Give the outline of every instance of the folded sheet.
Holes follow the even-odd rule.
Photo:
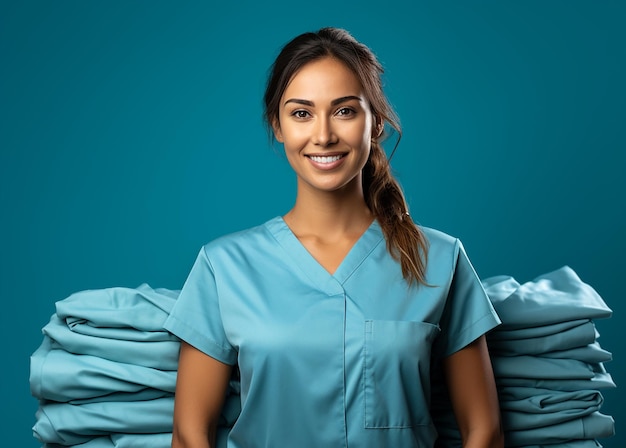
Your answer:
[[[524,448],[602,448],[602,445],[597,441],[593,439],[581,439],[577,440],[572,440],[565,442],[555,444],[551,444],[547,445],[546,444],[536,445],[525,445]]]
[[[562,350],[543,353],[539,356],[543,357],[557,359],[571,359],[591,364],[595,364],[608,362],[612,360],[612,354],[606,350],[602,349],[598,343],[596,342],[583,347],[579,347],[566,350]]]
[[[52,339],[52,347],[64,350],[74,354],[90,355],[117,362],[133,364],[165,370],[177,370],[180,342],[168,336],[171,340],[151,341],[141,341],[129,339],[106,338],[106,328],[101,332],[101,336],[83,334],[72,331],[65,322],[54,314],[48,323],[43,329],[43,333]]]
[[[163,396],[163,392],[174,394],[177,371],[167,371],[126,363],[115,362],[99,357],[88,355],[75,355],[59,349],[50,349],[50,340],[45,336],[41,347],[31,356],[30,383],[32,395],[40,399],[64,402],[105,397],[113,393],[120,397],[120,393],[125,393],[126,400],[133,399],[133,393],[141,393],[147,390],[156,390],[155,396]]]
[[[492,331],[487,337],[490,353],[507,356],[528,355],[539,355],[548,352],[565,350],[587,346],[596,342],[597,334],[594,323],[588,320],[586,321],[575,321],[577,325],[567,328],[561,328],[566,326],[564,325],[553,324],[545,327],[550,327],[550,331],[557,331],[556,333],[544,334],[532,337],[528,337],[528,333],[522,335],[520,330],[510,331]],[[534,327],[547,331],[549,331],[543,327]],[[517,333],[513,335],[509,333]]]
[[[499,393],[500,408],[504,412],[513,411],[537,414],[542,414],[567,411],[574,409],[586,409],[600,407],[603,402],[603,396],[599,391],[595,390],[557,391],[527,387],[507,387],[501,389]]]
[[[610,317],[611,311],[597,292],[589,285],[583,282],[571,268],[566,266],[541,276],[532,281],[520,285],[513,277],[500,276],[484,279],[483,285],[502,321],[501,329],[515,329],[533,327],[581,319],[594,319]]]
[[[37,420],[33,430],[35,437],[44,442],[72,445],[88,442],[97,437],[109,435],[113,433],[133,433],[138,434],[171,433],[174,397],[167,397],[154,400],[134,402],[98,402],[79,405],[72,405],[65,403],[42,403],[37,412]]]
[[[600,368],[591,364],[571,359],[556,359],[531,356],[519,356],[513,357],[493,356],[491,357],[495,378],[516,378],[565,380],[572,379],[581,380],[585,379],[589,380],[595,376],[595,371]]]
[[[495,340],[499,341],[518,340],[523,340],[555,335],[559,334],[568,330],[587,323],[592,323],[591,319],[575,319],[577,320],[566,321],[543,325],[530,327],[524,327],[513,329],[505,329],[498,327],[488,334],[487,338],[493,335]],[[595,340],[596,335],[594,331],[593,337]]]
[[[111,439],[115,448],[171,448],[172,434],[170,433],[160,433],[158,434],[112,434]],[[227,444],[227,438],[229,433],[228,428],[218,427],[216,439],[216,448],[226,448]]]
[[[606,372],[596,372],[592,378],[588,379],[555,379],[533,378],[509,377],[501,377],[496,379],[496,384],[499,390],[504,390],[505,388],[513,386],[518,387],[530,387],[544,389],[548,389],[556,391],[571,391],[593,389],[598,390],[611,389],[616,387],[616,386],[610,374]]]
[[[505,431],[505,446],[510,447],[518,447],[536,444],[545,445],[568,442],[574,439],[597,439],[610,437],[614,435],[614,421],[612,417],[602,414],[599,412],[595,412],[587,416],[562,423],[533,429],[517,431]]]
[[[171,448],[172,437],[172,433],[156,433],[154,434],[112,434],[111,437],[115,448]]]
[[[67,298],[56,303],[56,313],[61,319],[66,320],[68,325],[73,331],[89,333],[92,328],[96,331],[108,328],[132,329],[141,332],[163,332],[163,323],[167,318],[178,296],[179,291],[163,289],[152,289],[148,284],[143,284],[135,288],[118,287],[83,291],[72,294]]]
[[[577,419],[581,419],[595,412],[599,411],[599,405],[586,408],[577,408],[562,410],[557,412],[533,413],[514,411],[509,410],[502,413],[502,425],[509,431],[531,430],[556,426],[565,423],[573,421]]]

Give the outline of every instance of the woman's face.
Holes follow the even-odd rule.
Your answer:
[[[287,158],[298,177],[298,188],[330,192],[351,187],[361,188],[361,172],[369,156],[374,119],[360,82],[353,72],[339,60],[329,57],[305,64],[294,76],[286,88],[279,106],[279,121],[274,127],[275,138],[284,145]]]

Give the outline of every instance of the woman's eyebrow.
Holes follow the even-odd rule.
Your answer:
[[[335,106],[344,102],[352,100],[362,101],[362,98],[354,95],[350,95],[335,99],[331,101],[331,106]],[[292,98],[285,101],[283,105],[286,105],[289,103],[294,103],[303,105],[311,107],[314,107],[314,102],[309,100],[294,98]]]

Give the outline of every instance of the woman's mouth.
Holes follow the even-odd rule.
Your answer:
[[[306,156],[310,161],[312,165],[318,169],[323,170],[331,170],[341,165],[343,162],[347,153],[342,154],[324,155],[308,155]]]
[[[309,156],[311,160],[312,160],[318,163],[323,163],[325,164],[334,162],[342,158],[344,156],[342,155],[334,155],[332,156]]]

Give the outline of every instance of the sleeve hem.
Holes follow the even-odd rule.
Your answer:
[[[236,363],[237,354],[235,350],[228,347],[224,347],[210,339],[202,335],[194,329],[171,314],[164,324],[164,328],[182,340],[193,346],[207,355],[225,364],[232,365]]]
[[[464,330],[458,340],[444,352],[443,357],[447,357],[462,349],[474,341],[494,328],[501,324],[500,319],[493,312],[485,315],[475,322],[469,327]]]

